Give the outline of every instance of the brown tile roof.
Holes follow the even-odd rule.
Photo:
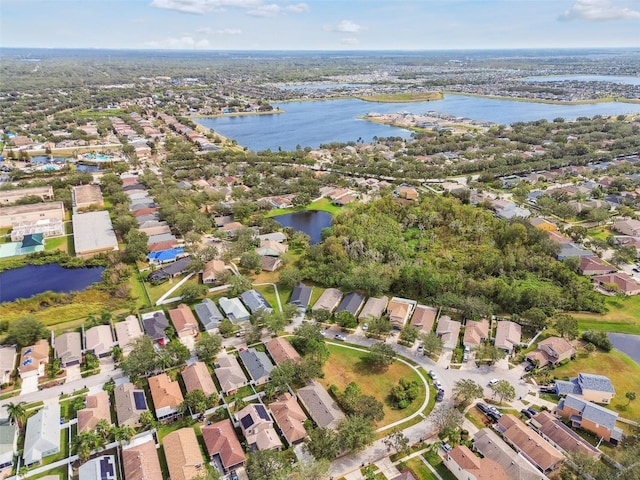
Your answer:
[[[521,341],[521,325],[508,321],[499,321],[497,325],[495,340],[495,345],[496,347],[510,350]]]
[[[527,458],[544,471],[555,468],[556,465],[563,460],[564,456],[555,448],[529,427],[512,414],[505,414],[498,421],[499,429],[503,431],[504,437],[521,451]]]
[[[471,320],[467,322],[466,326],[463,340],[464,344],[476,345],[480,345],[482,340],[488,338],[489,323],[487,319],[483,319],[479,321]]]
[[[388,303],[387,309],[391,323],[395,326],[401,328],[403,327],[409,313],[411,306],[410,304],[393,300]]]
[[[266,347],[269,353],[277,365],[282,363],[287,360],[291,360],[299,363],[301,361],[301,357],[289,342],[289,341],[282,337],[278,337],[267,342]]]
[[[158,410],[165,407],[176,408],[184,401],[178,382],[172,382],[167,374],[164,373],[148,379],[149,386],[155,410]]]
[[[422,305],[417,305],[415,309],[414,313],[411,319],[411,324],[417,327],[426,332],[431,332],[433,328],[438,311],[437,307],[433,307]]]
[[[92,395],[88,395],[86,398],[86,408],[77,411],[77,429],[78,433],[82,433],[86,431],[90,431],[94,429],[99,421],[103,419],[111,424],[111,418],[109,402],[109,395],[105,390]]]
[[[229,418],[219,422],[201,427],[202,434],[209,457],[212,457],[218,453],[225,469],[229,469],[235,466],[242,464],[246,461],[246,457]]]
[[[559,356],[576,349],[566,340],[560,337],[550,337],[543,340],[538,343],[538,349],[542,346],[546,346],[550,348],[557,353]]]
[[[576,433],[562,423],[561,421],[548,411],[541,411],[532,418],[531,423],[534,428],[545,437],[565,452],[580,452],[591,457],[597,458],[601,455],[600,451],[584,440]]]
[[[122,455],[123,461],[123,468],[125,480],[162,480],[162,472],[156,447],[152,439],[148,441],[128,448],[123,449]]]
[[[269,407],[274,416],[275,420],[290,445],[305,438],[307,434],[303,424],[307,417],[295,398],[288,392],[281,396],[278,400],[270,404]]]
[[[182,371],[181,373],[187,392],[190,392],[198,389],[202,391],[208,396],[217,391],[215,384],[208,370],[207,365],[203,362],[195,362]]]
[[[613,273],[611,274],[601,275],[593,277],[593,280],[597,282],[602,284],[607,283],[613,283],[618,286],[620,291],[625,293],[632,294],[637,293],[640,289],[640,285],[631,277],[625,273]]]
[[[202,276],[203,276],[203,281],[217,279],[220,274],[225,271],[225,263],[221,260],[215,259],[208,262],[204,265]]]
[[[20,362],[18,369],[20,374],[39,369],[40,364],[45,364],[49,363],[49,344],[47,340],[41,339],[32,346],[24,347],[21,351],[19,360]],[[31,359],[31,362],[25,364],[27,359]]]
[[[358,319],[366,321],[368,317],[378,318],[382,316],[386,310],[389,299],[386,295],[378,298],[374,297],[370,297],[367,301],[359,314]]]
[[[605,263],[597,257],[580,257],[579,270],[583,275],[587,272],[607,273],[614,272],[616,269],[612,266]]]
[[[176,308],[168,310],[169,316],[179,337],[187,335],[196,336],[199,330],[197,321],[189,306],[185,304],[181,304]]]
[[[448,453],[449,457],[466,472],[470,474],[477,480],[511,480],[507,474],[497,462],[488,458],[481,458],[476,456],[466,445],[456,446],[456,447]]]
[[[190,480],[195,477],[206,473],[206,469],[202,456],[195,432],[192,428],[183,428],[168,434],[164,437],[162,443],[171,480]]]

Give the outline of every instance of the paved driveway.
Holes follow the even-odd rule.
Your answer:
[[[30,393],[38,391],[38,379],[37,375],[32,377],[29,377],[22,380],[21,390],[20,394],[21,396]]]

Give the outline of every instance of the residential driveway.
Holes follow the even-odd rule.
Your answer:
[[[38,391],[38,376],[33,376],[35,377],[30,377],[23,379],[20,394],[21,396],[26,394]]]
[[[401,474],[400,472],[393,463],[389,457],[386,457],[374,463],[379,469],[382,474],[389,480],[395,478]]]
[[[74,365],[66,368],[66,372],[67,376],[66,377],[65,384],[68,383],[77,381],[81,379],[82,379],[81,373],[81,369],[80,365]]]

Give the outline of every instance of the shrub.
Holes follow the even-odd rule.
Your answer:
[[[613,346],[606,333],[602,331],[593,331],[587,330],[582,333],[581,338],[585,341],[591,343],[603,351],[608,352],[613,348]]]

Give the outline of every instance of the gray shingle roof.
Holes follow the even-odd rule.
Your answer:
[[[355,292],[351,292],[345,295],[337,308],[335,313],[338,313],[342,311],[348,311],[355,316],[363,305],[365,298],[362,294]]]
[[[145,316],[142,320],[144,330],[147,335],[154,340],[158,340],[165,337],[165,330],[169,325],[168,319],[166,317],[163,311],[157,311],[149,314]]]
[[[606,408],[573,395],[568,395],[558,404],[558,409],[560,410],[564,408],[564,406],[580,411],[583,419],[589,420],[605,427],[612,431],[614,430],[618,414],[615,412]]]
[[[257,382],[269,376],[274,367],[274,366],[265,353],[251,348],[239,352],[239,355],[242,361],[249,373],[252,379]]]
[[[289,303],[296,305],[301,308],[306,309],[309,305],[312,293],[312,288],[299,283],[293,290],[291,296]]]
[[[211,299],[206,298],[200,303],[195,305],[194,309],[198,318],[202,324],[205,330],[211,330],[218,327],[220,322],[225,318]]]
[[[580,373],[577,378],[579,384],[583,390],[592,390],[611,393],[615,393],[615,390],[609,378],[605,376],[601,375],[585,373]]]
[[[271,312],[272,310],[271,306],[265,298],[258,291],[254,290],[249,290],[242,293],[240,297],[242,301],[247,307],[251,313],[255,312],[262,309]]]
[[[558,395],[576,394],[579,395],[582,393],[581,389],[577,382],[573,380],[568,381],[558,380],[555,383],[556,387],[556,391]]]

